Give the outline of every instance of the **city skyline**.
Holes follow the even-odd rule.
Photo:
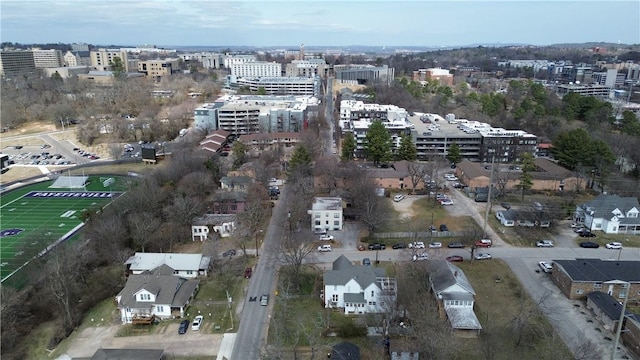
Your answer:
[[[518,44],[547,45],[563,43],[603,42],[629,44],[640,44],[640,2],[631,0],[613,1],[426,1],[306,1],[191,1],[187,0],[165,1],[24,1],[4,0],[0,3],[1,40],[22,43],[74,43],[134,45],[151,44],[159,46],[291,46],[303,43],[309,46],[461,46],[475,44]]]

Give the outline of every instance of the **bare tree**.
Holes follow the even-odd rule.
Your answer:
[[[572,350],[574,356],[576,360],[594,360],[603,359],[604,355],[597,345],[587,338],[583,332],[580,332],[578,340]]]
[[[191,225],[194,218],[202,213],[204,209],[204,203],[201,198],[197,197],[187,196],[179,194],[175,194],[169,204],[163,208],[164,217],[182,225]]]
[[[270,206],[269,198],[263,185],[255,183],[250,185],[247,196],[247,202],[244,211],[238,215],[238,220],[240,228],[239,234],[240,244],[246,257],[246,246],[249,239],[255,242],[257,257],[259,254],[259,247],[258,242],[260,234],[264,228]]]
[[[139,212],[135,213],[130,213],[127,217],[127,222],[128,222],[132,237],[136,246],[140,248],[142,252],[145,252],[145,247],[148,242],[152,240],[150,235],[158,228],[161,223],[160,219],[150,212]]]
[[[427,167],[424,166],[424,164],[415,161],[408,164],[408,171],[410,176],[412,187],[412,193],[415,193],[416,188],[420,182],[424,182],[425,177],[428,175],[427,171]]]
[[[288,276],[286,278],[290,284],[289,290],[293,292],[298,292],[300,283],[300,271],[305,260],[314,254],[314,248],[313,240],[310,235],[297,234],[296,236],[293,236],[293,232],[288,227],[288,222],[286,219],[282,226],[284,227],[285,237],[281,242],[280,253],[280,259],[283,264],[284,273]]]

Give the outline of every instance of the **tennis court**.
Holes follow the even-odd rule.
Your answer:
[[[50,188],[55,181],[47,181],[23,187],[0,196],[0,279],[5,280],[7,276],[34,256],[61,239],[70,237],[82,227],[82,214],[84,210],[102,208],[122,193],[116,190],[121,187],[117,178],[85,177],[86,181],[82,181],[82,186]]]

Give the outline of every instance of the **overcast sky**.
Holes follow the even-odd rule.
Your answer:
[[[132,45],[151,44],[162,46],[170,45],[233,46],[296,46],[302,43],[308,46],[372,45],[377,46],[456,46],[483,43],[524,43],[538,45],[600,41],[640,44],[640,0],[608,1],[566,1],[562,0],[532,1],[513,0],[509,1],[429,1],[343,1],[339,0],[255,1],[216,1],[170,0],[124,1],[69,0],[63,1],[0,0],[1,40],[22,43],[44,43],[48,42]]]

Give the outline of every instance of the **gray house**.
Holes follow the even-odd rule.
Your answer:
[[[632,234],[636,235],[640,234],[640,205],[638,199],[634,197],[620,197],[616,195],[600,195],[594,199],[577,206],[574,215],[574,221],[582,224],[592,231],[597,230],[601,230],[608,234]]]

